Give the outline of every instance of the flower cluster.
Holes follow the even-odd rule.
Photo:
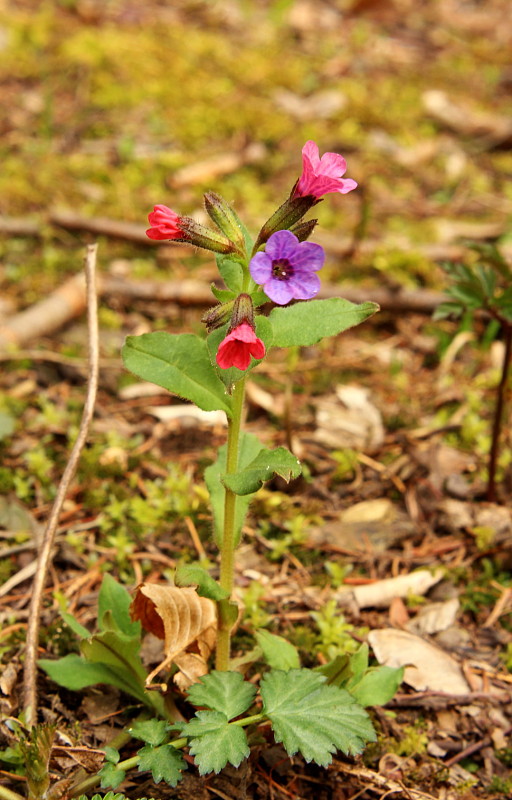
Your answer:
[[[252,296],[258,287],[251,289],[252,282],[263,289],[265,296],[278,305],[286,305],[292,300],[310,300],[318,294],[321,285],[317,272],[323,267],[325,255],[321,246],[307,241],[318,220],[303,221],[304,215],[328,193],[346,194],[357,187],[355,180],[343,178],[347,167],[345,159],[339,154],[328,152],[321,157],[316,142],[307,141],[302,150],[302,174],[295,184],[288,198],[261,228],[250,255],[246,252],[247,240],[235,212],[222,198],[212,192],[205,194],[205,209],[218,230],[205,227],[188,217],[181,217],[165,205],[156,205],[149,215],[150,228],[146,232],[150,239],[186,242],[232,258],[237,263],[241,264],[244,274],[244,291],[238,294],[228,291],[229,301],[213,308],[204,318],[209,330],[226,323],[226,316],[230,318],[225,338],[221,341],[216,354],[216,363],[222,369],[233,367],[246,371],[252,358],[259,360],[265,356],[265,344],[256,336]]]

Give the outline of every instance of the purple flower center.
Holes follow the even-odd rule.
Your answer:
[[[281,280],[287,280],[293,276],[294,270],[288,259],[284,258],[281,258],[273,260],[272,265],[272,275],[274,279]]]

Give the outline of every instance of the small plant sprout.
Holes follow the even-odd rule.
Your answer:
[[[401,670],[368,666],[368,648],[351,640],[351,652],[318,670],[301,668],[298,649],[281,637],[261,630],[248,657],[231,658],[231,633],[240,611],[233,598],[235,556],[249,504],[261,486],[276,474],[288,482],[301,474],[301,465],[286,447],[266,448],[255,435],[243,431],[245,385],[249,375],[273,349],[306,347],[361,323],[379,310],[375,303],[354,304],[342,298],[317,299],[324,253],[320,245],[308,242],[317,220],[304,221],[304,215],[328,193],[345,194],[357,187],[354,180],[343,178],[347,165],[341,156],[328,152],[320,158],[315,142],[307,142],[303,149],[303,172],[286,199],[253,239],[227,201],[210,191],[204,196],[205,207],[214,227],[205,227],[161,204],[149,216],[149,238],[184,242],[213,251],[224,286],[211,285],[215,303],[203,317],[206,336],[161,331],[128,337],[122,351],[126,369],[207,411],[224,411],[228,424],[227,440],[205,472],[205,482],[211,499],[214,538],[219,550],[220,572],[218,581],[198,565],[182,565],[175,571],[174,586],[143,584],[131,605],[128,593],[107,574],[99,598],[99,632],[93,636],[64,610],[62,615],[80,639],[80,653],[40,664],[53,679],[73,689],[99,682],[110,683],[124,690],[146,708],[146,719],[134,723],[128,733],[143,743],[137,755],[123,762],[116,748],[109,748],[99,780],[103,789],[117,789],[130,767],[152,772],[153,779],[175,787],[188,763],[180,752],[186,747],[201,774],[219,771],[228,763],[236,767],[250,754],[248,732],[265,723],[290,756],[299,753],[309,762],[327,766],[337,748],[346,754],[360,754],[366,742],[375,740],[375,732],[364,706],[392,698],[401,679]],[[139,657],[141,624],[164,640],[165,660],[148,678]],[[176,710],[167,684],[152,684],[151,689],[163,687],[164,692],[148,691],[148,681],[172,665],[174,684],[187,693],[192,709],[185,717]],[[249,681],[233,667],[253,660],[267,662],[259,683]],[[216,670],[208,672],[208,657],[214,649]],[[80,791],[93,787],[90,779]],[[276,303],[268,313],[269,301]]]
[[[473,244],[472,248],[480,257],[474,264],[444,264],[445,270],[454,283],[446,290],[449,300],[439,306],[433,318],[440,319],[451,316],[460,317],[466,312],[473,323],[477,314],[486,315],[489,321],[488,335],[494,336],[501,331],[504,343],[504,353],[500,379],[497,388],[497,394],[492,425],[491,442],[488,465],[487,500],[495,502],[497,498],[496,479],[500,442],[500,438],[509,380],[510,365],[512,358],[512,270],[495,245],[481,244]]]

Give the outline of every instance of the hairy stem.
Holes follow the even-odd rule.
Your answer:
[[[497,398],[493,422],[491,446],[489,460],[489,471],[487,489],[487,500],[491,502],[496,502],[496,490],[495,481],[502,421],[509,373],[510,364],[512,356],[512,324],[504,324],[505,348],[501,379],[498,387]]]
[[[216,669],[221,670],[227,670],[229,666],[230,650],[230,634],[233,623],[232,613],[229,598],[232,594],[234,577],[235,524],[236,504],[236,494],[229,489],[225,487],[224,526],[220,557],[220,585],[229,595],[228,599],[220,601],[218,605],[218,632],[216,656]],[[245,377],[235,384],[233,392],[233,414],[228,426],[226,473],[231,475],[237,472],[238,464],[239,442],[244,403],[245,387]]]

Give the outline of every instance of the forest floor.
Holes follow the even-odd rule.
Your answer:
[[[313,137],[323,150],[342,152],[361,189],[344,197],[327,198],[318,208],[318,237],[327,251],[323,293],[381,302],[382,311],[358,328],[286,358],[278,349],[252,374],[248,390],[247,428],[270,446],[287,445],[304,464],[304,475],[287,486],[277,478],[260,492],[251,507],[236,565],[237,595],[245,610],[233,641],[235,657],[250,649],[261,627],[285,637],[299,649],[305,666],[317,666],[368,641],[375,662],[413,664],[393,701],[370,710],[379,738],[357,760],[336,755],[327,770],[287,757],[281,747],[255,748],[245,766],[202,778],[192,765],[177,789],[132,774],[120,788],[129,798],[282,798],[488,800],[512,797],[512,555],[512,427],[505,413],[494,502],[487,497],[488,454],[504,344],[483,319],[433,322],[432,314],[446,285],[443,261],[474,262],[472,243],[496,243],[511,263],[512,83],[508,2],[349,1],[124,3],[71,0],[45,3],[9,2],[0,11],[2,56],[0,100],[6,112],[0,132],[3,167],[0,177],[0,360],[0,626],[0,786],[25,794],[26,768],[12,722],[23,717],[23,661],[35,556],[80,421],[88,376],[84,290],[65,282],[80,272],[85,243],[99,238],[101,359],[99,391],[90,435],[59,521],[41,621],[40,656],[53,659],[77,651],[77,639],[58,613],[64,607],[92,632],[96,627],[98,591],[106,572],[131,590],[142,581],[167,582],[180,562],[218,567],[203,472],[226,437],[224,422],[200,418],[163,390],[139,383],[124,370],[119,353],[126,335],[156,330],[199,332],[215,270],[211,260],[180,245],[157,245],[144,239],[145,217],[157,202],[200,218],[202,193],[210,188],[225,196],[254,231],[282,201],[299,175],[301,144]],[[107,686],[72,693],[39,674],[39,721],[58,726],[49,775],[63,798],[79,769],[98,770],[103,749],[134,713],[125,695]],[[56,306],[38,305],[60,288]],[[408,575],[406,588],[383,581]],[[156,661],[148,643],[147,664]]]

